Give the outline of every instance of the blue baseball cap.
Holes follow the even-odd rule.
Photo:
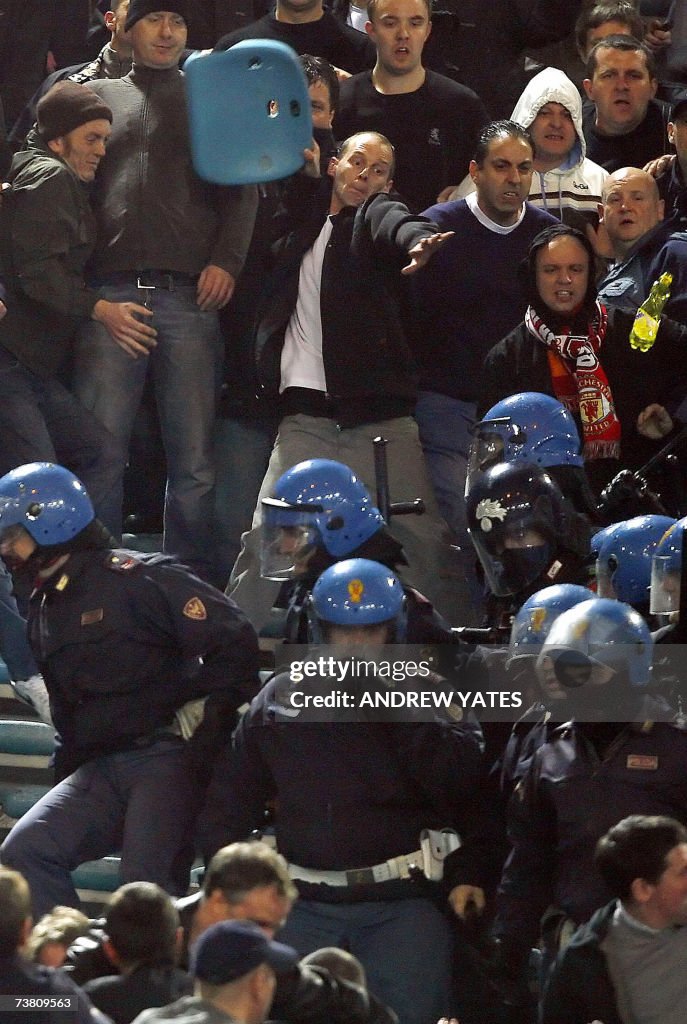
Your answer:
[[[300,959],[299,954],[291,947],[268,939],[256,924],[248,921],[223,921],[211,926],[201,935],[192,952],[191,959],[191,972],[194,977],[214,985],[223,985],[239,979],[264,963],[271,967],[277,974],[290,970]]]

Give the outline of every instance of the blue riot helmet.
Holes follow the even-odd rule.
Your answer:
[[[644,515],[619,523],[604,539],[599,548],[596,567],[598,597],[616,599],[628,604],[642,606],[638,610],[643,611],[649,602],[653,555],[660,540],[676,520],[660,515]]]
[[[653,654],[653,643],[648,626],[642,616],[628,605],[611,599],[592,598],[562,613],[553,624],[537,661],[537,674],[544,692],[549,699],[569,700],[573,717],[580,718],[588,713],[592,720],[621,721],[632,720],[637,712],[636,694],[648,686]]]
[[[314,459],[300,462],[282,475],[275,486],[274,495],[263,500],[261,576],[277,580],[287,580],[301,577],[311,570],[315,553],[320,551],[320,569],[336,560],[352,555],[362,544],[386,525],[382,515],[372,502],[368,491],[353,471],[343,464],[332,460]]]
[[[519,659],[537,657],[556,619],[565,611],[579,603],[589,600],[591,593],[586,587],[573,584],[560,584],[544,588],[531,596],[525,601],[514,617],[510,633],[508,665]]]
[[[587,563],[590,577],[588,585],[591,591],[596,593],[597,589],[597,585],[596,568],[599,551],[606,538],[610,536],[619,523],[614,523],[596,531],[592,536],[590,542],[589,558]]]
[[[550,396],[535,392],[524,392],[509,397],[495,404],[475,426],[473,439],[470,450],[468,470],[468,488],[474,476],[501,462],[515,462],[533,464],[545,468],[564,466],[583,467],[579,434],[573,417],[560,402]]]
[[[676,622],[679,618],[682,585],[683,549],[683,541],[687,518],[683,518],[670,526],[656,545],[652,560],[650,595],[650,613],[657,615],[669,615],[672,622]]]
[[[590,541],[590,556],[595,564],[599,554],[601,547],[604,542],[613,532],[620,523],[614,523],[600,529],[593,534]]]
[[[73,473],[56,464],[41,462],[20,466],[0,478],[0,535],[13,526],[21,526],[26,530],[38,546],[42,548],[68,544],[72,540],[94,520],[95,514],[91,501],[83,485]]]
[[[323,572],[316,582],[311,595],[309,611],[313,639],[320,641],[326,624],[347,627],[361,627],[378,625],[385,623],[393,624],[393,634],[389,640],[400,641],[405,637],[405,598],[403,589],[395,574],[380,563],[360,558],[340,561]]]
[[[539,467],[524,463],[501,463],[488,469],[473,480],[466,495],[468,529],[492,592],[498,596],[518,594],[541,578],[541,584],[554,583],[563,566],[561,553],[565,551],[583,559],[588,556],[589,532],[587,525],[565,500],[558,486],[548,473]]]

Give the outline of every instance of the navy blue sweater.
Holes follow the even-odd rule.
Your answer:
[[[496,233],[482,224],[470,210],[465,200],[431,206],[425,213],[443,231],[452,231],[456,233],[412,281],[416,319],[413,341],[420,372],[420,387],[468,402],[477,402],[481,387],[482,364],[489,350],[522,320],[527,305],[525,293],[519,282],[517,270],[535,236],[556,219],[526,202],[525,216],[519,226],[509,234]]]

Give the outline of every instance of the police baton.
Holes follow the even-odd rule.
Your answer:
[[[379,436],[373,440],[374,462],[376,490],[376,500],[377,506],[387,525],[391,516],[415,514],[420,515],[425,512],[425,504],[422,498],[417,498],[412,501],[402,502],[391,502],[388,475],[388,468],[386,447],[389,442],[386,438]]]

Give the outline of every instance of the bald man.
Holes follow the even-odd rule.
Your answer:
[[[610,239],[615,262],[598,286],[599,296],[606,304],[634,312],[647,296],[654,281],[666,270],[673,275],[671,295],[664,311],[670,318],[687,324],[687,231],[671,229],[677,226],[672,220],[664,220],[664,205],[653,177],[636,167],[624,167],[612,173],[605,182],[599,209],[600,220]]]

